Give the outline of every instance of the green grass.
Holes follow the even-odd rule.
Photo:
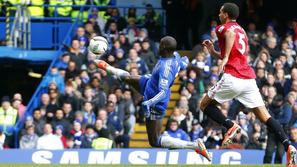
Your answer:
[[[0,167],[93,167],[97,166],[102,167],[106,166],[117,167],[131,167],[129,166],[136,167],[163,167],[167,166],[180,167],[217,167],[285,167],[285,165],[81,165],[56,165],[52,164],[48,165],[41,165],[23,164],[0,164]]]

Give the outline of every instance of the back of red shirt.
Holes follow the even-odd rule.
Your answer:
[[[244,29],[235,22],[228,22],[228,23],[221,25],[217,26],[216,29],[216,33],[218,38],[219,46],[221,53],[222,59],[225,53],[225,38],[224,34],[227,30],[231,30],[232,31],[236,34],[234,43],[230,53],[228,61],[226,65],[225,66],[224,72],[230,74],[235,77],[245,79],[252,79],[256,78],[256,76],[254,70],[249,66],[247,62],[248,46],[248,39],[244,30]]]

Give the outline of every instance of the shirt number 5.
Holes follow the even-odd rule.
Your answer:
[[[241,47],[242,48],[238,49],[241,54],[242,54],[243,56],[246,51],[246,45],[244,41],[245,37],[246,36],[242,33],[238,32],[239,37],[239,41],[238,41],[241,46]]]

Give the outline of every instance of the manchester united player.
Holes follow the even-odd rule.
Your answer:
[[[237,133],[240,133],[240,126],[225,117],[216,105],[220,103],[234,99],[234,98],[238,100],[248,108],[250,108],[260,121],[266,124],[275,134],[283,144],[287,152],[287,166],[291,166],[295,164],[296,149],[291,145],[289,140],[281,126],[276,120],[272,118],[265,107],[264,103],[255,80],[256,76],[252,68],[248,65],[247,60],[248,40],[244,30],[236,21],[239,15],[239,9],[237,5],[233,3],[226,3],[220,8],[219,18],[222,24],[215,28],[218,38],[219,46],[221,53],[215,50],[212,42],[209,40],[204,41],[203,44],[215,58],[222,59],[222,63],[219,65],[219,69],[223,74],[219,82],[208,91],[207,95],[203,97],[200,107],[204,113],[215,121],[228,129],[227,133],[225,135],[221,146],[226,147],[231,144]]]

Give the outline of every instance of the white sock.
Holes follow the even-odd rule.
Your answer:
[[[194,142],[181,140],[177,138],[174,138],[168,135],[162,135],[161,138],[160,142],[162,147],[166,148],[181,149],[193,149],[197,148],[197,144]]]
[[[115,75],[119,78],[126,77],[124,76],[129,76],[130,74],[130,73],[124,70],[110,66],[109,65],[106,69],[106,70],[114,75]]]

